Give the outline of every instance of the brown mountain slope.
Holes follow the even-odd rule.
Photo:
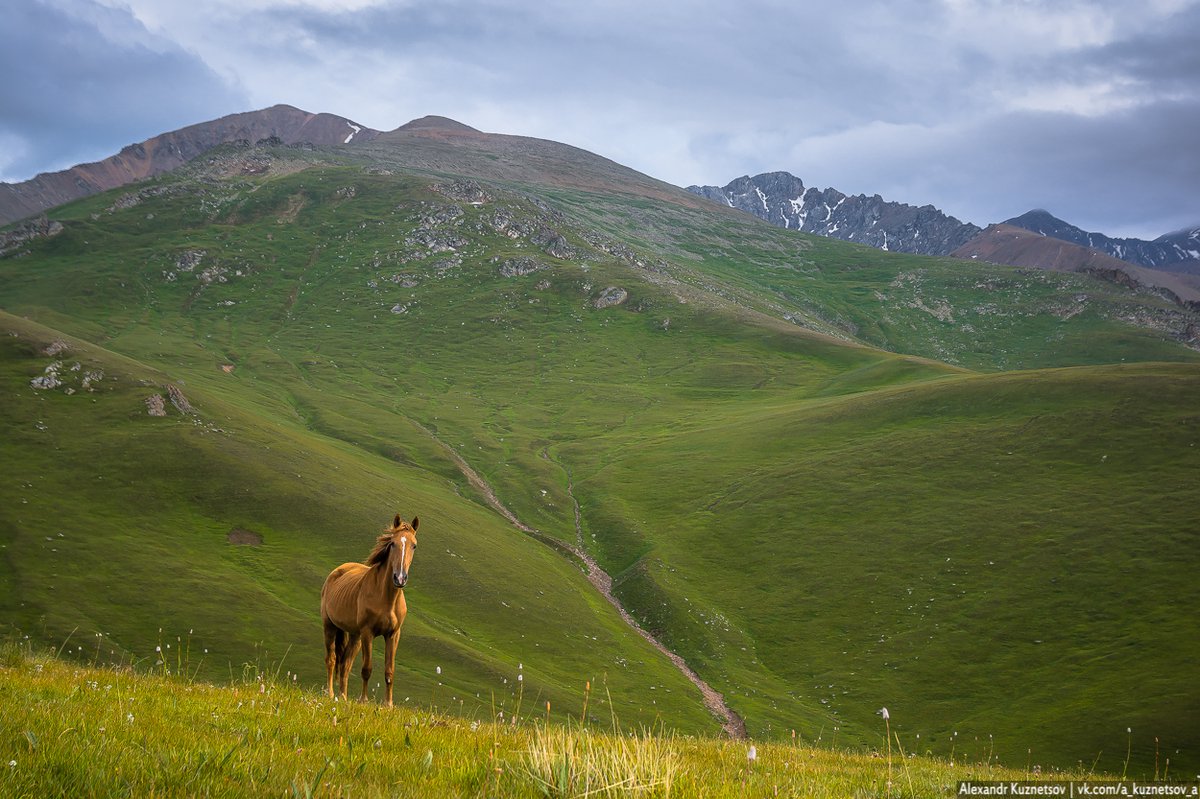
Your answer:
[[[530,137],[482,132],[446,117],[429,116],[415,120],[375,138],[361,148],[378,161],[430,173],[468,175],[487,180],[533,183],[582,190],[646,197],[688,207],[733,212],[726,207],[588,151],[558,142]]]
[[[1200,307],[1200,282],[1187,276],[1138,266],[1115,258],[1097,250],[1050,237],[1008,224],[993,224],[977,236],[951,253],[952,257],[1016,266],[1068,272],[1083,272],[1133,288],[1147,288],[1170,293],[1179,304]]]
[[[274,136],[286,143],[310,142],[317,145],[338,145],[370,141],[380,133],[339,116],[324,113],[314,114],[286,105],[277,105],[266,109],[231,115],[166,133],[126,147],[117,154],[101,161],[79,165],[63,171],[40,174],[30,180],[14,184],[0,183],[0,225],[33,215],[75,199],[153,176],[174,169],[215,146],[239,140],[254,142]]]

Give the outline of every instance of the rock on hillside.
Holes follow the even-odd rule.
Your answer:
[[[750,213],[778,226],[869,245],[885,250],[932,255],[945,255],[968,241],[980,232],[980,228],[947,215],[931,205],[918,207],[884,200],[878,195],[846,195],[834,189],[806,188],[800,179],[786,172],[772,172],[736,179],[723,188],[712,186],[690,186],[687,190],[723,204]]]
[[[67,202],[173,170],[217,145],[241,141],[253,143],[273,137],[286,144],[309,142],[316,145],[342,145],[366,142],[378,136],[379,132],[332,114],[314,114],[286,105],[277,105],[266,109],[231,115],[166,133],[126,147],[117,154],[98,162],[83,164],[58,172],[40,174],[30,180],[14,184],[0,183],[0,225],[33,215]]]
[[[1004,224],[1021,228],[1046,236],[1095,249],[1121,260],[1160,270],[1200,275],[1200,227],[1168,234],[1151,241],[1123,238],[1113,238],[1100,233],[1088,232],[1055,217],[1043,209],[1036,209],[1008,220]]]

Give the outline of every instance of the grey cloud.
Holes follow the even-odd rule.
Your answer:
[[[0,132],[20,155],[0,164],[9,179],[25,179],[40,171],[48,171],[107,156],[123,146],[163,131],[244,109],[245,96],[193,56],[166,42],[155,50],[138,41],[150,38],[128,12],[100,7],[93,10],[104,18],[87,20],[39,2],[18,2],[6,8],[4,25],[0,26],[0,87]],[[115,40],[101,30],[129,29],[131,35]]]

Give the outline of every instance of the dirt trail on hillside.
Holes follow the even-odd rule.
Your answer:
[[[453,448],[424,426],[413,422],[443,449],[472,486],[481,493],[490,505],[516,528],[538,540],[573,556],[585,565],[587,579],[616,610],[624,622],[671,661],[676,667],[701,693],[706,707],[719,719],[726,734],[732,739],[747,739],[746,727],[742,718],[725,703],[723,696],[709,685],[678,655],[670,650],[635,620],[612,593],[612,577],[602,570],[583,545],[580,508],[573,491],[573,483],[568,471],[568,493],[573,503],[576,542],[574,546],[547,535],[525,524],[501,502],[491,487]],[[549,455],[543,450],[542,457],[549,461]]]

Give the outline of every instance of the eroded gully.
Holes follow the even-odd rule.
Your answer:
[[[571,475],[567,471],[568,493],[573,503],[576,544],[572,545],[541,532],[524,523],[502,503],[486,480],[467,463],[455,449],[441,439],[432,431],[418,424],[421,429],[444,450],[469,483],[483,496],[490,506],[521,531],[552,547],[571,555],[584,564],[588,581],[615,610],[626,624],[666,657],[701,693],[706,708],[719,720],[726,735],[734,739],[745,739],[747,735],[744,721],[725,701],[722,695],[701,678],[678,654],[674,653],[636,621],[612,593],[612,577],[600,567],[584,546],[579,503],[575,497]],[[544,449],[541,456],[549,461],[549,454]]]

